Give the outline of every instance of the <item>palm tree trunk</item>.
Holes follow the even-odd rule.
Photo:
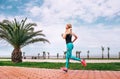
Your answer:
[[[102,60],[104,58],[103,51],[102,52]]]
[[[110,58],[109,51],[108,52],[108,60]]]
[[[10,58],[12,58],[12,62],[17,63],[18,63],[22,62],[22,53],[20,49],[21,48],[15,48],[12,53],[12,57]]]

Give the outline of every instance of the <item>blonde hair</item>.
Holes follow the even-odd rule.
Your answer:
[[[67,24],[68,28],[72,28],[72,25],[71,24]]]

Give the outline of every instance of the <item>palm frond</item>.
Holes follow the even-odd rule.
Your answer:
[[[9,43],[14,47],[22,47],[27,45],[28,44],[34,43],[37,42],[50,42],[46,39],[42,37],[46,37],[45,36],[42,32],[42,30],[36,31],[34,31],[34,26],[38,26],[37,25],[36,23],[27,23],[27,24],[25,23],[27,19],[26,17],[24,20],[20,21],[20,22],[15,19],[12,21],[7,20],[3,20],[3,22],[0,22],[0,38],[4,39],[5,40]]]
[[[47,39],[43,38],[34,38],[36,39],[32,39],[28,41],[22,45],[20,46],[23,47],[30,44],[38,42],[43,42],[43,43],[47,42],[50,43]]]

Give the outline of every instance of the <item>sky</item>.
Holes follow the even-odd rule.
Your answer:
[[[64,33],[66,24],[71,23],[73,28],[72,28],[74,33],[78,36],[78,38],[74,44],[73,55],[74,55],[76,51],[82,51],[81,55],[82,57],[86,57],[88,49],[90,52],[90,56],[97,57],[101,57],[101,46],[105,47],[104,55],[107,56],[107,47],[110,47],[110,56],[113,57],[118,57],[118,52],[120,52],[120,0],[0,0],[0,21],[7,19],[11,21],[15,18],[20,21],[26,18],[27,16],[27,22],[30,22],[37,23],[37,27],[35,27],[35,30],[43,30],[43,32],[46,36],[45,38],[49,40],[51,44],[45,43],[37,43],[29,45],[21,49],[27,55],[32,55],[36,56],[39,52],[41,56],[43,51],[50,52],[50,55],[55,55],[58,53],[63,56],[63,52],[66,51],[66,46],[65,41],[66,40],[62,39],[61,34]],[[0,56],[11,56],[11,52],[13,51],[13,47],[6,42],[2,40],[0,40]]]

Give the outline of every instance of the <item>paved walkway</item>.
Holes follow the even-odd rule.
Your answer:
[[[65,63],[67,61],[64,59],[23,59],[23,62],[58,62]],[[116,62],[120,62],[120,58],[119,60],[86,60],[87,63],[109,63]],[[70,62],[75,63],[80,63],[78,61],[70,60]]]
[[[32,68],[16,67],[0,66],[0,79],[120,79],[120,71],[100,71],[94,70],[96,71],[90,70],[70,70],[66,73],[58,69],[46,69],[36,68]]]

